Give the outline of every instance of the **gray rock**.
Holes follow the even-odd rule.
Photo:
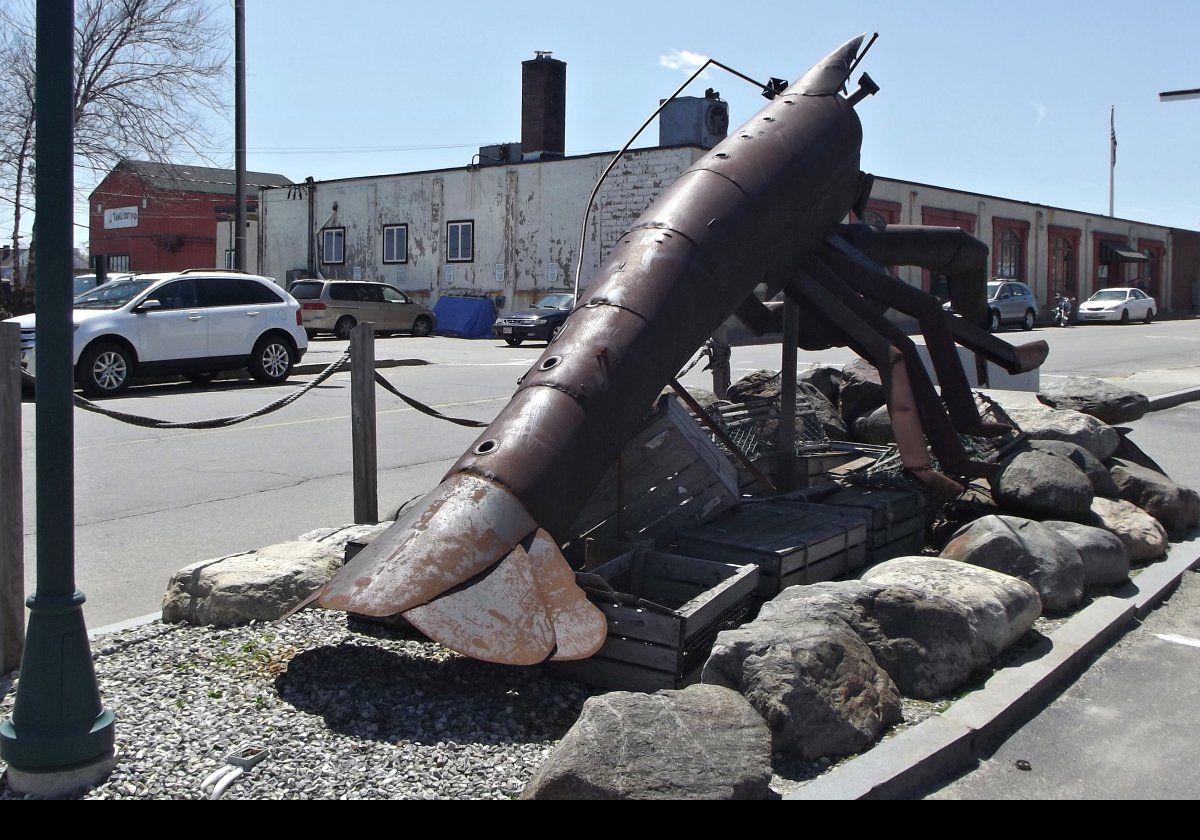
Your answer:
[[[906,585],[852,580],[791,587],[763,606],[759,619],[787,622],[801,616],[820,621],[843,621],[867,644],[875,658],[893,680],[901,694],[920,699],[935,699],[955,691],[989,663],[992,654],[974,632],[967,608],[934,592]]]
[[[1047,452],[1069,458],[1075,465],[1084,471],[1092,485],[1094,494],[1110,498],[1116,498],[1118,494],[1116,486],[1106,466],[1092,453],[1078,444],[1055,440],[1030,440],[1025,444],[1028,448],[1036,451]]]
[[[1098,497],[1092,501],[1092,518],[1086,523],[1108,530],[1119,538],[1128,552],[1131,563],[1153,560],[1165,554],[1169,545],[1166,531],[1156,519],[1130,502],[1121,499],[1113,500]]]
[[[777,399],[781,390],[781,378],[779,372],[766,369],[759,369],[744,376],[728,388],[728,400],[736,403],[759,399]]]
[[[940,553],[942,557],[977,565],[1017,577],[1029,583],[1038,591],[1044,610],[1052,612],[1065,612],[1077,606],[1083,597],[1083,562],[1073,545],[1058,533],[1033,521],[1012,516],[992,515],[972,522],[959,531]]]
[[[830,403],[836,406],[841,383],[843,377],[841,368],[829,365],[815,364],[797,372],[797,382],[813,385]]]
[[[711,685],[694,685],[679,691],[661,691],[651,695],[619,691],[587,699],[579,718],[521,793],[521,799],[763,799],[768,795],[771,776],[771,736],[762,719],[745,699],[729,689]]]
[[[1180,539],[1200,523],[1200,496],[1194,490],[1179,485],[1160,472],[1129,462],[1112,459],[1110,473],[1119,491],[1120,498],[1135,504],[1155,518],[1164,527],[1171,538]]]
[[[869,647],[844,621],[760,615],[754,622],[720,633],[703,670],[703,682],[737,689],[768,723],[774,751],[809,759],[858,753],[878,738],[888,727],[902,720],[901,703],[895,685],[875,659]]]
[[[1004,462],[999,472],[990,479],[995,500],[1002,509],[1017,514],[1039,518],[1081,519],[1088,516],[1094,495],[1093,486],[1087,475],[1071,459],[1050,452],[1032,450],[1017,453]]]
[[[885,404],[854,421],[854,430],[856,439],[872,444],[883,445],[891,443],[895,440],[888,408]]]
[[[315,529],[299,536],[297,539],[314,541],[330,547],[342,555],[348,542],[357,542],[368,543],[393,524],[392,520],[386,520],[376,524],[349,524],[338,527]]]
[[[257,550],[192,564],[174,573],[169,582],[162,609],[162,622],[231,627],[254,621],[271,621],[281,618],[324,586],[342,565],[342,553],[332,546],[309,540],[299,540],[273,545]]]
[[[1032,404],[1004,404],[1004,410],[1030,438],[1044,440],[1060,440],[1080,445],[1102,461],[1116,452],[1120,437],[1117,431],[1092,416],[1073,411],[1059,410]]]
[[[839,388],[838,406],[841,417],[848,427],[852,427],[855,420],[884,404],[885,400],[884,391],[878,371],[866,361],[860,359],[844,366],[842,370],[843,379]]]
[[[1075,410],[1092,416],[1107,424],[1115,424],[1136,421],[1144,415],[1149,406],[1149,399],[1143,394],[1099,378],[1089,377],[1069,377],[1065,379],[1044,384],[1036,399],[1051,408]]]
[[[1152,470],[1164,475],[1170,475],[1159,464],[1136,445],[1128,436],[1128,429],[1118,429],[1120,436],[1118,447],[1112,456],[1127,462],[1134,463]],[[1106,467],[1111,467],[1111,459],[1105,462]]]
[[[1041,612],[1041,600],[1036,590],[1026,582],[1006,574],[954,560],[920,556],[894,558],[871,568],[861,578],[867,582],[889,585],[904,585],[943,597],[966,607],[974,633],[986,647],[990,657],[995,657],[1031,629]]]
[[[826,398],[824,394],[813,385],[803,382],[798,382],[797,387],[798,409],[802,410],[806,408],[815,416],[826,436],[834,440],[845,440],[848,436],[848,431],[837,410],[836,406]]]
[[[1108,530],[1075,522],[1048,520],[1041,524],[1058,532],[1075,546],[1083,562],[1085,586],[1114,585],[1128,580],[1130,568],[1129,552],[1119,538]]]

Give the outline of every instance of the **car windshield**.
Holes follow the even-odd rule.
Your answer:
[[[116,309],[122,307],[151,285],[153,281],[149,280],[118,280],[100,286],[76,297],[73,306],[77,309]]]
[[[545,296],[534,304],[534,308],[545,309],[570,309],[573,304],[573,296],[570,294],[553,294]]]
[[[1126,299],[1127,293],[1123,290],[1103,290],[1094,294],[1089,300],[1094,301],[1120,301]]]
[[[299,300],[314,300],[319,299],[324,286],[324,282],[297,282],[291,287],[290,292],[295,299]]]

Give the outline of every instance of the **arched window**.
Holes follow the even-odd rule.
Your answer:
[[[1015,230],[1005,228],[1000,235],[999,251],[997,263],[997,275],[1004,278],[1018,279],[1022,278],[1021,268],[1023,261],[1021,238]]]
[[[1051,278],[1050,276],[1052,294],[1069,296],[1073,294],[1073,288],[1075,276],[1075,269],[1072,263],[1074,256],[1074,251],[1071,241],[1065,237],[1056,237],[1052,244]]]

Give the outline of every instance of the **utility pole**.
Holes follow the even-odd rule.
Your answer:
[[[246,93],[245,58],[245,9],[244,0],[235,0],[235,182],[236,204],[235,229],[233,241],[234,257],[234,268],[240,271],[246,271],[246,231],[247,223],[246,200]]]

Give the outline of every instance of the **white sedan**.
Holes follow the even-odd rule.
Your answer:
[[[1124,324],[1138,319],[1150,324],[1157,310],[1155,299],[1137,288],[1106,288],[1097,292],[1079,306],[1077,316],[1080,322],[1099,321],[1116,321]]]

